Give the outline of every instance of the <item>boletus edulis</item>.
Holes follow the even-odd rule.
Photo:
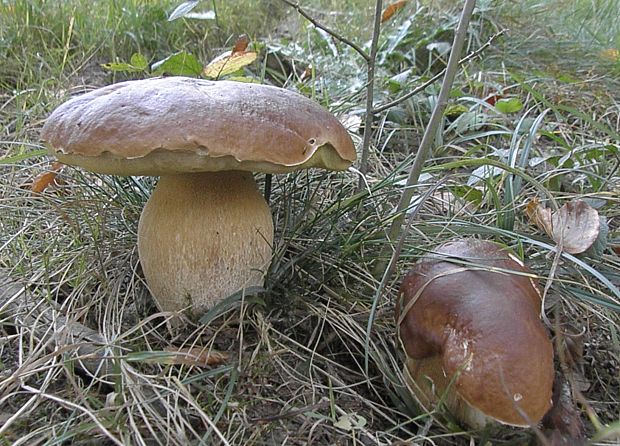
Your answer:
[[[481,428],[491,421],[523,427],[537,425],[551,406],[554,372],[552,343],[540,319],[541,295],[531,273],[517,257],[506,248],[493,242],[470,239],[448,242],[421,258],[401,283],[396,310],[396,320],[399,339],[406,354],[405,376],[409,378],[409,385],[425,410],[433,410],[442,398],[446,409],[462,423],[474,428]]]
[[[262,286],[265,273],[271,260],[274,231],[270,209],[258,190],[252,172],[283,173],[305,168],[316,167],[334,170],[345,170],[356,158],[355,147],[346,130],[335,117],[315,102],[291,91],[263,85],[225,81],[216,82],[182,77],[167,77],[118,83],[101,88],[74,98],[58,107],[47,120],[41,134],[51,153],[64,163],[79,166],[94,172],[117,175],[156,175],[160,179],[140,218],[138,230],[139,256],[148,286],[161,310],[172,311],[189,308],[194,315],[199,315],[222,299],[246,287]]]

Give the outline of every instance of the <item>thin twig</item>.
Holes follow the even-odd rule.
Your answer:
[[[361,173],[359,180],[357,191],[361,191],[364,186],[365,175],[368,169],[368,162],[370,147],[370,142],[372,134],[372,124],[375,113],[373,108],[376,59],[378,48],[378,41],[380,33],[382,13],[382,0],[376,0],[373,28],[373,33],[371,43],[370,57],[367,61],[366,107],[364,129],[359,170]]]
[[[445,73],[447,69],[444,69],[422,84],[404,95],[389,102],[378,106],[374,108],[374,113],[380,113],[387,110],[392,107],[399,104],[427,88],[441,78]],[[458,65],[463,65],[482,54],[493,42],[495,40],[506,32],[506,30],[501,30],[489,38],[488,41],[479,48],[460,60]]]
[[[395,211],[396,215],[388,231],[387,242],[381,252],[374,273],[375,277],[381,276],[386,268],[386,263],[383,259],[388,257],[390,249],[393,257],[397,252],[392,249],[392,244],[400,232],[405,218],[404,210],[409,207],[414,191],[414,187],[417,183],[423,167],[430,153],[440,123],[449,98],[449,94],[459,67],[460,56],[467,36],[468,27],[475,4],[475,0],[466,0],[455,35],[450,56],[445,71],[445,76],[437,100],[416,155],[400,200]]]
[[[371,61],[371,57],[359,46],[350,40],[346,38],[322,24],[312,17],[309,13],[299,6],[299,4],[290,0],[280,0],[290,6],[294,9],[302,16],[310,22],[316,27],[324,31],[339,41],[347,45],[357,52],[367,62]]]

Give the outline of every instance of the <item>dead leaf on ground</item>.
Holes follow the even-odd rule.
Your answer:
[[[247,34],[243,34],[238,37],[232,49],[232,54],[238,53],[241,52],[245,52],[250,42],[250,40]]]
[[[500,100],[503,99],[503,95],[498,92],[496,92],[489,95],[485,98],[483,100],[490,105],[493,106]]]
[[[163,350],[172,354],[164,361],[169,364],[186,365],[201,367],[219,365],[225,362],[229,359],[229,354],[199,347],[189,347],[185,348],[167,347]]]
[[[405,7],[409,0],[400,0],[387,6],[382,13],[381,22],[382,24],[391,18],[400,10]]]
[[[53,162],[50,169],[46,172],[44,172],[35,177],[30,186],[31,191],[35,193],[41,193],[45,190],[52,185],[58,185],[57,175],[64,166],[64,164],[57,162]]]
[[[226,51],[215,58],[204,67],[203,71],[203,75],[208,78],[217,79],[221,77],[235,72],[241,68],[254,62],[257,57],[257,52],[246,51],[250,41],[249,37],[243,33],[237,40],[231,51]]]
[[[212,61],[204,68],[203,73],[204,76],[209,78],[216,79],[235,72],[240,69],[250,64],[256,60],[257,56],[257,52],[241,52],[233,53],[229,51],[219,56]]]
[[[552,216],[552,212],[550,208],[546,208],[542,206],[538,198],[535,197],[526,203],[525,213],[531,222],[551,237],[553,232]]]
[[[307,79],[311,78],[313,74],[314,69],[312,64],[309,64],[304,70],[299,77],[299,80],[302,82]]]
[[[600,226],[600,219],[597,211],[585,202],[580,200],[567,202],[559,211],[553,214],[554,240],[558,244],[562,243],[563,250],[572,254],[584,252],[595,242],[599,234]]]
[[[584,201],[580,200],[575,200],[568,202],[557,211],[552,213],[551,209],[543,207],[537,199],[533,199],[527,204],[525,212],[530,220],[550,237],[566,252],[572,254],[578,254],[584,252],[592,246],[598,237],[600,229],[600,218],[598,212]]]

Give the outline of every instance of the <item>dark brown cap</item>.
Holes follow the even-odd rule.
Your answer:
[[[491,418],[506,424],[518,426],[526,426],[538,423],[551,406],[552,386],[554,374],[552,345],[545,328],[540,320],[541,296],[530,272],[516,256],[496,243],[469,239],[444,244],[434,253],[423,257],[408,274],[401,285],[396,315],[401,340],[408,357],[416,361],[438,356],[442,371],[448,380],[455,376],[455,390],[469,405]]]
[[[58,107],[47,120],[42,131],[42,139],[48,144],[50,151],[64,163],[78,165],[97,172],[125,175],[158,175],[170,173],[233,170],[259,171],[273,173],[287,172],[306,167],[318,167],[335,170],[346,169],[356,158],[355,148],[348,133],[336,118],[312,100],[288,90],[259,84],[222,81],[217,82],[183,77],[166,77],[118,83],[104,87],[74,98]]]

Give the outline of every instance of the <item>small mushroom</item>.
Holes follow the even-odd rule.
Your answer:
[[[405,374],[417,399],[426,410],[433,410],[442,397],[448,410],[461,422],[474,428],[480,428],[492,421],[520,427],[537,425],[551,406],[554,372],[552,343],[540,319],[541,295],[529,271],[517,257],[505,248],[493,242],[466,239],[443,244],[434,252],[423,257],[406,276],[401,285],[396,310],[397,330],[407,358]]]
[[[138,246],[141,263],[149,287],[161,311],[174,311],[189,307],[194,315],[199,315],[222,299],[246,287],[261,286],[272,255],[273,225],[270,209],[258,190],[251,172],[284,173],[311,167],[339,170],[346,169],[356,158],[355,148],[347,132],[337,119],[313,101],[293,92],[271,86],[225,81],[216,82],[182,77],[167,77],[117,83],[74,98],[58,107],[46,121],[41,134],[51,153],[64,163],[79,166],[98,173],[121,175],[160,175],[160,179],[140,218],[138,233]]]

